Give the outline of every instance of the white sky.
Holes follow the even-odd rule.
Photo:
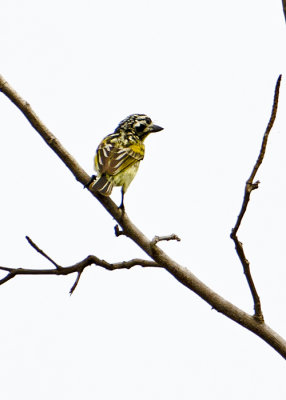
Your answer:
[[[120,120],[132,113],[145,113],[166,130],[147,138],[145,159],[126,196],[127,213],[143,232],[149,236],[177,233],[183,241],[162,243],[167,253],[187,267],[208,285],[247,312],[252,312],[252,301],[229,234],[240,208],[245,182],[257,157],[262,137],[270,115],[275,82],[280,73],[284,74],[278,116],[270,138],[265,161],[257,177],[261,182],[260,190],[254,192],[240,234],[261,299],[266,322],[286,338],[286,258],[285,247],[286,201],[285,158],[286,138],[286,77],[285,64],[286,28],[280,0],[204,1],[132,0],[87,1],[16,1],[1,1],[0,50],[0,72],[31,105],[45,123],[85,169],[92,174],[94,152],[101,138],[114,130]],[[25,399],[167,400],[172,399],[286,399],[286,361],[260,339],[218,313],[164,271],[136,267],[129,271],[108,272],[92,266],[85,271],[72,298],[68,293],[76,277],[19,277],[0,287],[1,320],[0,375],[1,398],[6,400]],[[145,256],[126,237],[114,238],[114,222],[95,199],[76,182],[70,173],[30,126],[20,112],[2,95],[0,99],[1,162],[0,265],[44,268],[52,267],[26,243],[25,234],[29,236],[62,266],[69,266],[92,253],[111,262]],[[119,203],[120,189],[111,197]]]

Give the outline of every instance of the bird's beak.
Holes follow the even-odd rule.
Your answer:
[[[150,128],[150,132],[157,132],[162,130],[165,128],[159,127],[161,126],[155,125],[153,124]]]

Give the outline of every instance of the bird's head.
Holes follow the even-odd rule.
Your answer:
[[[149,134],[153,132],[157,132],[163,130],[163,128],[157,125],[153,124],[152,120],[147,115],[143,114],[133,114],[122,120],[116,129],[115,132],[123,132],[136,134],[141,140],[144,140]]]

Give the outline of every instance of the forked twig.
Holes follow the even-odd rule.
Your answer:
[[[0,270],[8,272],[4,278],[0,279],[0,285],[4,284],[4,283],[18,275],[68,275],[77,272],[77,277],[71,289],[70,290],[70,294],[72,294],[76,288],[80,279],[81,275],[85,268],[93,264],[111,271],[119,269],[129,269],[135,266],[150,267],[156,267],[160,268],[161,266],[157,263],[151,260],[147,260],[136,258],[128,261],[124,261],[116,263],[108,263],[107,261],[100,259],[94,255],[90,255],[81,261],[71,266],[67,267],[60,267],[48,256],[30,239],[28,241],[36,251],[40,253],[43,257],[47,258],[53,265],[57,266],[56,268],[48,269],[15,268],[7,267],[0,266]]]
[[[242,264],[247,281],[253,298],[254,304],[254,317],[258,320],[262,322],[264,321],[261,305],[260,299],[257,292],[254,282],[251,275],[249,263],[245,255],[242,243],[238,240],[237,233],[240,226],[250,200],[250,196],[252,191],[258,188],[260,181],[253,182],[254,179],[259,168],[263,161],[265,155],[268,138],[276,117],[278,107],[279,93],[280,85],[282,77],[280,74],[276,83],[273,103],[271,115],[266,129],[263,138],[261,147],[258,158],[248,179],[245,186],[244,196],[241,209],[234,227],[232,230],[230,237],[234,241],[237,254]]]

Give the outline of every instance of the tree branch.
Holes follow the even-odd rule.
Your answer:
[[[29,244],[38,252],[44,257],[50,261],[57,269],[61,269],[62,267],[60,266],[54,261],[42,250],[27,236],[26,237],[26,238]]]
[[[123,214],[109,197],[104,197],[93,191],[88,189],[91,193],[103,206],[121,227],[125,235],[134,241],[149,257],[153,259],[156,265],[166,269],[171,274],[181,283],[187,287],[207,302],[210,306],[242,326],[251,331],[261,338],[277,351],[280,355],[286,359],[286,341],[268,326],[240,309],[213,291],[188,270],[174,261],[164,252],[157,246],[152,246],[152,242],[131,222],[126,212]],[[62,160],[70,170],[78,181],[85,185],[89,182],[89,176],[79,165],[64,148],[61,144],[42,123],[31,108],[0,75],[0,89],[23,113],[30,123],[52,149]],[[81,271],[76,265],[62,269],[42,270],[35,270],[15,269],[2,267],[1,269],[8,272],[8,275],[4,278],[5,282],[16,275],[23,274],[51,274],[58,275]],[[118,263],[123,268],[132,267],[127,263]],[[81,262],[81,269],[85,262],[90,262],[89,256]],[[117,264],[108,264],[109,269],[120,269],[113,266]],[[148,261],[144,260],[144,262],[151,263]],[[4,283],[3,279],[0,283]]]
[[[158,242],[163,241],[168,241],[172,240],[181,241],[181,239],[175,234],[170,234],[172,235],[160,236],[156,236],[152,239],[151,244],[153,246],[155,246]]]
[[[0,280],[0,285],[4,284],[4,283],[18,275],[68,275],[74,273],[78,274],[75,282],[70,291],[71,295],[73,293],[77,285],[81,275],[85,268],[94,264],[95,265],[106,269],[110,271],[121,269],[129,269],[135,266],[150,267],[155,267],[160,268],[160,265],[153,261],[137,258],[127,261],[120,262],[116,263],[109,263],[106,261],[100,259],[94,255],[89,255],[84,259],[71,266],[67,267],[58,267],[50,269],[40,269],[20,268],[16,268],[6,267],[0,266],[0,270],[8,272],[6,276]],[[39,252],[46,258],[50,260],[49,261],[55,265],[54,261],[43,252]],[[38,251],[35,244],[34,248]]]
[[[278,106],[280,84],[282,76],[280,75],[277,80],[275,88],[274,97],[271,115],[263,137],[262,143],[258,158],[248,179],[245,186],[244,196],[241,209],[234,227],[232,230],[230,237],[234,241],[237,254],[240,260],[253,298],[254,306],[254,316],[258,321],[263,322],[263,316],[260,299],[255,286],[250,270],[250,265],[245,255],[242,243],[238,239],[237,234],[243,218],[247,209],[248,204],[250,200],[250,196],[252,191],[258,188],[260,181],[253,182],[254,179],[259,168],[263,161],[265,155],[268,138],[276,117]]]
[[[283,12],[284,12],[285,22],[286,20],[286,0],[282,0]]]

